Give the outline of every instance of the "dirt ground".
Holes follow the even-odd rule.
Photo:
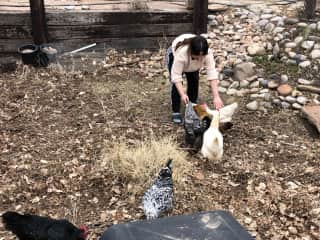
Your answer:
[[[109,225],[144,218],[140,206],[142,194],[134,194],[129,190],[130,179],[120,176],[115,176],[110,169],[102,169],[97,163],[101,157],[103,149],[110,147],[112,142],[124,141],[134,147],[137,143],[153,136],[157,138],[170,135],[177,139],[184,150],[184,128],[170,123],[170,103],[168,95],[168,80],[161,74],[147,78],[145,73],[136,70],[136,65],[114,68],[103,68],[83,61],[76,65],[81,69],[91,64],[92,68],[80,71],[70,71],[63,67],[54,67],[50,69],[38,69],[18,67],[17,72],[0,74],[0,213],[9,210],[14,210],[58,217],[65,217],[77,224],[86,224],[90,229],[90,239],[96,239]],[[188,161],[192,162],[194,170],[188,175],[188,187],[184,189],[176,189],[175,206],[172,215],[195,213],[195,212],[220,209],[230,211],[241,224],[258,239],[320,239],[319,231],[320,219],[320,144],[319,137],[297,111],[276,109],[266,112],[251,112],[245,109],[246,99],[231,99],[224,96],[225,104],[237,100],[241,106],[234,117],[234,127],[224,133],[225,153],[222,161],[216,163],[208,162],[193,150],[185,149],[188,153]],[[209,90],[204,79],[201,88],[201,101],[207,101],[211,106]],[[15,239],[12,235],[0,228],[0,240]],[[162,59],[158,58],[156,62],[162,63]]]

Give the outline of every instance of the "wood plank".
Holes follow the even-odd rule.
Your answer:
[[[168,47],[171,42],[176,36],[168,36],[164,37],[152,37],[130,38],[107,38],[85,39],[76,39],[56,41],[49,43],[58,49],[59,53],[68,52],[93,43],[97,43],[97,47],[94,48],[95,50],[100,49],[112,48],[121,49],[132,49],[130,50],[139,49],[155,49],[164,48]],[[31,38],[29,39],[23,39],[9,40],[0,39],[0,57],[4,54],[16,53],[19,46],[34,42]]]
[[[22,26],[16,25],[18,26],[1,26],[0,29],[0,39],[19,39],[32,38],[32,34],[31,33],[32,31],[31,26],[26,26],[20,25]]]
[[[74,26],[48,26],[49,37],[50,41],[73,39],[103,38],[117,38],[144,37],[174,35],[178,35],[185,32],[192,32],[192,23],[179,23],[177,24],[139,24],[117,25],[110,25],[102,26],[104,25]]]
[[[21,25],[25,26],[26,25],[31,26],[31,16],[29,12],[27,13],[0,13],[0,26],[7,25],[7,26],[10,25],[14,26]]]
[[[27,39],[9,39],[11,40],[5,39],[0,39],[0,53],[17,53],[19,47],[26,44],[31,44],[33,43],[33,39],[31,38]]]
[[[175,13],[161,12],[97,12],[93,12],[88,11],[84,12],[48,12],[46,16],[47,16],[47,24],[50,25],[93,25],[104,24],[102,25],[129,24],[134,23],[138,24],[146,23],[150,24],[155,23],[159,24],[168,23],[179,23],[192,22],[192,12]]]

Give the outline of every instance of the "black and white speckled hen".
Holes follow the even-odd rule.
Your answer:
[[[173,191],[172,168],[172,159],[169,159],[166,164],[161,170],[157,178],[152,185],[145,193],[142,200],[143,209],[147,219],[154,219],[159,217],[165,213],[170,211],[173,207]]]

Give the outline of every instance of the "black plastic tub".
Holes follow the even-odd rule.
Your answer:
[[[31,44],[26,44],[28,45],[24,45],[18,48],[18,53],[21,55],[23,63],[27,65],[31,65],[36,66],[38,65],[38,56],[39,48],[37,45]]]

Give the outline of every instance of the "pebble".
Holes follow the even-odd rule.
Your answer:
[[[258,109],[259,105],[260,104],[256,101],[251,101],[253,102],[248,103],[246,106],[247,109],[252,111],[256,111]]]
[[[218,89],[219,92],[222,93],[226,93],[227,91],[227,89],[223,87],[219,86]]]
[[[299,62],[299,67],[304,68],[309,67],[311,64],[312,63],[308,60],[304,61],[300,63]]]
[[[300,21],[298,19],[294,18],[285,18],[284,20],[285,24],[292,25],[296,24]]]
[[[291,94],[293,90],[293,89],[290,85],[286,84],[284,84],[280,85],[277,89],[278,93],[283,96],[287,96]]]
[[[315,42],[313,41],[303,41],[301,45],[301,47],[307,50],[311,49],[314,45]]]
[[[308,27],[312,30],[316,30],[317,28],[317,23],[311,23],[311,25],[310,23]]]
[[[293,103],[292,106],[294,109],[300,109],[303,107],[301,105],[297,103]]]
[[[269,21],[267,19],[263,19],[259,21],[258,24],[260,27],[265,27],[267,23],[268,25]]]
[[[262,19],[270,19],[274,16],[271,14],[263,14],[259,17]]]
[[[272,23],[268,23],[265,27],[265,30],[268,32],[272,32],[275,27],[276,26]]]
[[[307,27],[308,25],[308,24],[303,22],[299,22],[297,25],[298,27],[303,28]]]
[[[260,84],[260,86],[264,87],[264,88],[268,87],[268,80],[267,80],[263,78],[258,78],[258,80]]]
[[[281,107],[284,109],[286,109],[290,108],[291,105],[287,102],[283,101],[281,103]]]
[[[289,58],[294,59],[296,58],[297,54],[294,52],[291,51],[289,52],[288,53]]]
[[[274,99],[272,100],[273,104],[274,104],[278,106],[281,106],[281,100],[279,99]]]
[[[285,44],[285,48],[294,48],[298,45],[294,42],[289,42]]]
[[[263,45],[258,43],[254,43],[254,44],[249,45],[247,49],[249,55],[251,56],[260,55],[264,55],[265,53],[265,49]]]
[[[236,95],[237,91],[237,90],[233,88],[229,88],[226,93],[227,95],[231,96]]]
[[[259,85],[259,81],[255,81],[251,83],[249,87],[249,88],[253,89],[251,88],[258,88],[260,84]]]
[[[219,82],[219,84],[221,87],[228,88],[231,84],[229,81],[223,80]]]
[[[304,39],[302,36],[297,36],[294,40],[294,41],[297,45],[301,44]]]
[[[288,81],[288,76],[284,74],[282,75],[281,76],[281,83],[287,83]]]
[[[320,49],[316,49],[312,50],[312,52],[310,54],[311,59],[316,59],[320,58]]]
[[[308,99],[307,98],[303,96],[299,96],[298,98],[297,96],[297,102],[302,105],[305,105],[307,103]]]
[[[240,88],[245,88],[249,86],[249,81],[245,80],[241,80],[240,83]]]
[[[297,102],[297,99],[291,96],[287,96],[286,98],[285,96],[285,101],[286,101],[292,104]]]
[[[300,78],[296,81],[300,84],[305,85],[311,85],[312,83],[312,81],[301,78]]]
[[[238,88],[240,84],[239,83],[238,81],[234,81],[234,83],[233,81],[229,87],[229,89],[233,89]]]
[[[276,89],[279,85],[278,81],[272,80],[268,82],[268,88],[271,89]]]
[[[292,234],[296,235],[298,232],[296,228],[292,226],[289,226],[288,231]]]

